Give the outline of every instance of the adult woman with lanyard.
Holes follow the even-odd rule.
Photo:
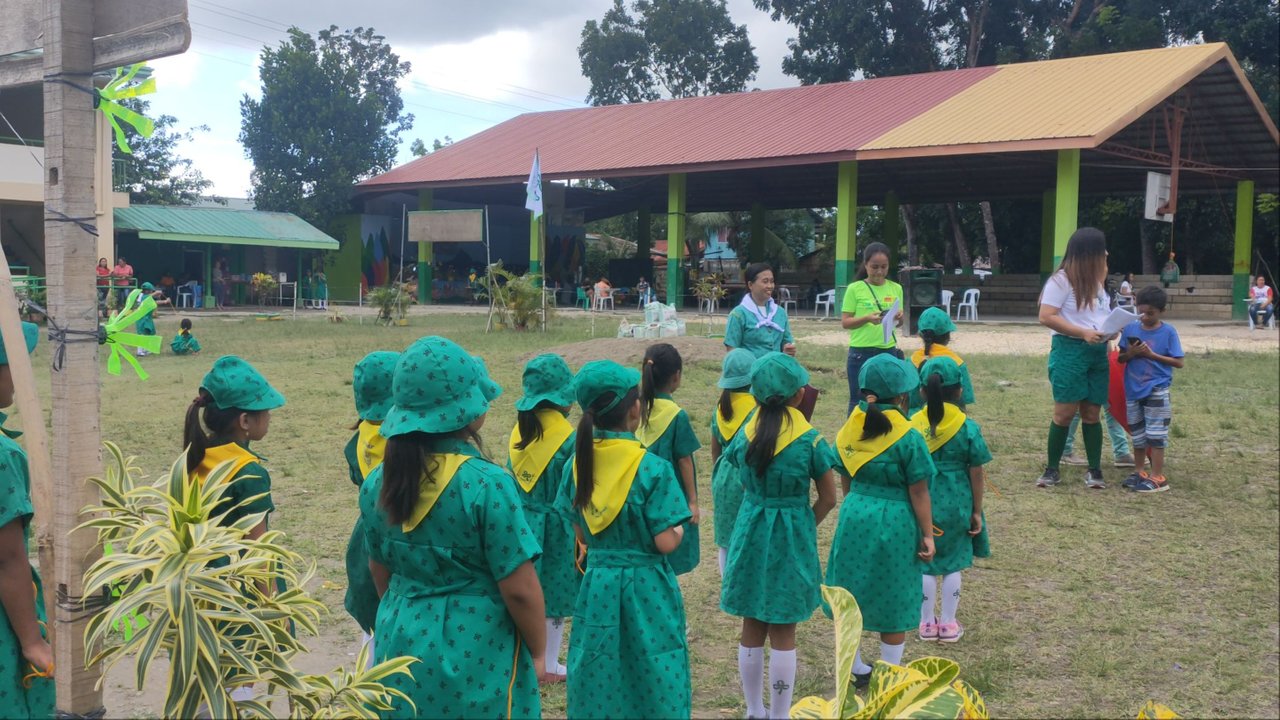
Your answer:
[[[902,360],[903,354],[896,346],[896,332],[886,343],[881,322],[884,315],[896,301],[903,301],[903,292],[901,286],[887,277],[890,269],[889,249],[884,243],[872,242],[864,249],[858,278],[846,288],[842,306],[842,327],[851,331],[846,367],[849,387],[848,414],[862,400],[858,380],[862,366],[873,356],[889,353]],[[902,315],[900,311],[895,320],[895,325],[901,325]]]
[[[757,359],[771,352],[782,352],[792,356],[796,355],[796,347],[785,309],[771,298],[775,288],[774,272],[768,263],[754,263],[747,266],[744,271],[747,290],[740,304],[729,313],[724,342],[727,349],[742,348],[752,353]],[[811,419],[817,397],[817,389],[809,385],[805,385],[805,395],[798,408],[807,419]]]

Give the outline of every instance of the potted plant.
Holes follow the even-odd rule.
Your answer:
[[[395,324],[402,326],[407,325],[407,307],[414,302],[413,297],[398,284],[372,288],[365,294],[365,302],[377,309],[377,323],[387,325]]]
[[[481,280],[482,287],[476,294],[477,298],[492,298],[494,311],[500,325],[517,330],[526,330],[531,322],[540,318],[545,310],[549,318],[552,313],[552,307],[546,303],[541,283],[542,275],[527,273],[523,275],[517,275],[506,269],[499,262],[492,266]]]
[[[718,274],[708,273],[700,276],[692,286],[693,295],[699,299],[699,311],[706,307],[709,314],[727,294],[723,286],[722,279]]]
[[[278,293],[279,283],[273,275],[259,272],[252,275],[250,282],[250,293],[261,309],[265,309],[268,300],[273,299],[278,297]]]

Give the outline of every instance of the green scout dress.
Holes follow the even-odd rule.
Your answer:
[[[456,471],[420,524],[405,533],[401,524],[391,525],[379,504],[383,465],[374,469],[361,487],[360,506],[370,556],[390,570],[391,580],[377,612],[375,662],[405,655],[423,660],[409,668],[414,677],[396,675],[382,682],[407,694],[416,705],[416,713],[400,700],[382,717],[487,718],[536,718],[542,716],[534,660],[503,600],[497,583],[540,552],[526,521],[507,471],[483,458],[473,446],[457,439],[441,440],[434,451],[472,457]]]
[[[814,478],[820,477],[840,461],[817,430],[810,428],[777,453],[763,477],[745,462],[749,442],[746,432],[739,432],[722,457],[737,473],[744,495],[728,555],[720,601],[721,609],[729,614],[772,624],[797,623],[808,619],[821,602],[820,587],[822,576],[818,551],[815,518],[810,505],[810,489]]]
[[[794,341],[786,311],[780,307],[772,319],[775,324],[782,328],[781,332],[774,328],[767,326],[757,328],[757,321],[746,308],[739,305],[730,312],[727,321],[724,340],[724,345],[731,348],[741,348],[750,351],[758,358],[770,352],[781,351],[784,345]]]
[[[201,347],[197,339],[189,333],[180,331],[172,338],[170,346],[172,351],[175,355],[184,355],[199,352]]]
[[[588,532],[582,511],[572,508],[576,485],[571,461],[564,471],[556,506],[582,528],[590,557],[573,617],[573,638],[568,651],[567,717],[574,718],[690,718],[691,692],[684,606],[679,584],[666,556],[657,551],[652,537],[689,520],[690,512],[683,492],[669,464],[648,452],[641,461],[618,517],[598,534]],[[596,431],[596,439],[636,439],[631,433]]]
[[[918,350],[911,356],[911,361],[918,370],[928,360],[935,357],[948,357],[954,359],[959,367],[961,383],[961,401],[966,406],[973,404],[975,399],[971,378],[967,363],[958,355],[945,346],[939,344],[935,344],[931,355],[925,356],[922,350]],[[908,392],[909,411],[912,415],[924,406],[924,401],[919,392]],[[923,391],[925,382],[923,377],[919,391]]]
[[[7,615],[0,609],[0,707],[4,716],[14,718],[52,718],[55,713],[55,686],[53,678],[32,678],[30,689],[23,686],[22,678],[33,672],[29,662],[23,657],[20,644]],[[27,457],[24,451],[13,439],[21,434],[2,427],[6,415],[0,412],[0,527],[16,520],[22,523],[24,531],[24,551],[29,553],[29,536],[33,510],[30,500],[30,484]],[[46,635],[43,624],[46,620],[41,579],[34,565],[30,572],[35,594],[35,614],[42,627],[42,635]]]
[[[542,555],[533,562],[543,589],[547,618],[570,617],[573,613],[582,577],[576,565],[576,542],[572,527],[568,519],[554,507],[560,480],[574,453],[576,433],[571,433],[557,450],[532,488],[527,492],[517,483],[525,518],[542,550]],[[509,459],[508,468],[513,469]]]
[[[368,565],[369,554],[367,550],[362,518],[358,516],[354,524],[345,555],[345,565],[348,584],[344,599],[344,607],[365,633],[372,634],[376,620],[379,598]],[[376,462],[369,469],[369,474],[381,461],[385,441],[378,433],[379,424],[361,421],[359,429],[344,448],[344,454],[348,467],[350,480],[359,490],[367,475],[361,468],[360,457],[361,452],[371,452],[376,458]],[[377,447],[361,448],[369,443]]]
[[[151,336],[156,334],[156,327],[154,321],[154,309],[145,314],[135,322],[135,330],[138,335]]]
[[[887,449],[863,465],[852,479],[850,492],[840,506],[838,522],[827,565],[826,584],[845,588],[855,597],[862,611],[865,630],[883,633],[902,632],[917,626],[919,621],[920,581],[925,565],[917,558],[919,532],[908,494],[908,484],[931,480],[935,469],[923,437],[912,429]],[[881,403],[880,407],[886,414],[898,412],[895,406]],[[847,475],[847,471],[841,463],[836,469]]]
[[[943,533],[939,536],[935,535],[935,559],[923,570],[926,575],[945,575],[972,567],[974,557],[990,557],[989,537],[984,514],[982,531],[976,536],[968,535],[973,498],[969,475],[970,468],[991,463],[992,457],[977,423],[966,418],[962,427],[947,443],[931,454],[938,472],[930,485],[933,522]]]
[[[645,449],[650,453],[667,461],[675,472],[678,467],[678,459],[692,456],[702,446],[697,438],[687,412],[681,409],[659,437],[646,444]],[[682,543],[668,558],[672,568],[678,575],[690,572],[699,565],[701,552],[700,547],[699,526],[686,521],[684,525],[684,535]],[[672,401],[672,396],[667,394],[657,394],[657,398]],[[697,470],[695,458],[694,465],[695,491],[696,487]],[[684,488],[676,471],[677,482]]]
[[[214,440],[214,445],[206,449],[204,457],[194,473],[198,478],[205,478],[220,464],[227,460],[236,460],[241,466],[235,473],[219,507],[230,507],[219,523],[225,526],[231,525],[248,516],[260,513],[269,514],[275,510],[271,495],[271,480],[268,472],[258,461],[264,459],[249,449],[248,445]],[[277,592],[283,592],[285,588],[283,578],[278,578]],[[245,505],[241,502],[258,495],[262,496]]]
[[[742,422],[735,427],[731,436],[727,436],[721,427],[719,411],[713,413],[711,421],[711,431],[720,444],[721,452],[712,469],[713,536],[716,547],[729,548],[733,535],[735,523],[743,498],[743,488],[736,469],[724,462],[727,450],[732,441],[753,411],[748,412]],[[732,393],[750,398],[754,405],[754,400],[749,393]],[[736,415],[734,420],[740,419]]]

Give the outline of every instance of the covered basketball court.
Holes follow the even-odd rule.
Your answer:
[[[710,211],[751,211],[754,226],[768,209],[837,207],[835,286],[842,291],[856,273],[856,207],[882,205],[890,218],[882,239],[895,249],[901,244],[897,205],[1005,199],[1041,199],[1045,220],[1040,240],[1041,272],[1049,272],[1061,258],[1077,220],[1080,194],[1134,195],[1144,193],[1148,170],[1169,173],[1175,191],[1165,212],[1174,212],[1179,194],[1230,193],[1235,197],[1234,297],[1244,297],[1248,281],[1255,193],[1280,190],[1280,134],[1225,44],[1187,46],[707,97],[525,114],[362,183],[355,189],[363,198],[412,198],[420,211],[445,203],[451,207],[524,206],[524,183],[537,148],[544,180],[598,179],[612,189],[562,188],[561,198],[547,192],[553,212],[571,212],[587,222],[637,210],[640,215],[637,254],[649,254],[648,216],[664,212],[668,219],[667,298],[681,295],[687,213]],[[542,246],[539,224],[530,222],[528,264],[532,272],[541,269]],[[429,278],[433,249],[425,242],[418,247],[419,278]]]

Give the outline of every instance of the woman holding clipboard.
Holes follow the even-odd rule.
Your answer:
[[[889,353],[902,360],[903,354],[897,347],[896,333],[891,333],[886,341],[882,321],[895,302],[902,303],[903,293],[901,286],[887,277],[890,269],[889,249],[884,243],[873,242],[864,249],[858,279],[847,287],[842,304],[842,327],[851,331],[846,367],[849,387],[848,414],[862,400],[857,378],[864,363],[874,356]],[[900,311],[894,320],[895,327],[901,325],[902,317]]]

